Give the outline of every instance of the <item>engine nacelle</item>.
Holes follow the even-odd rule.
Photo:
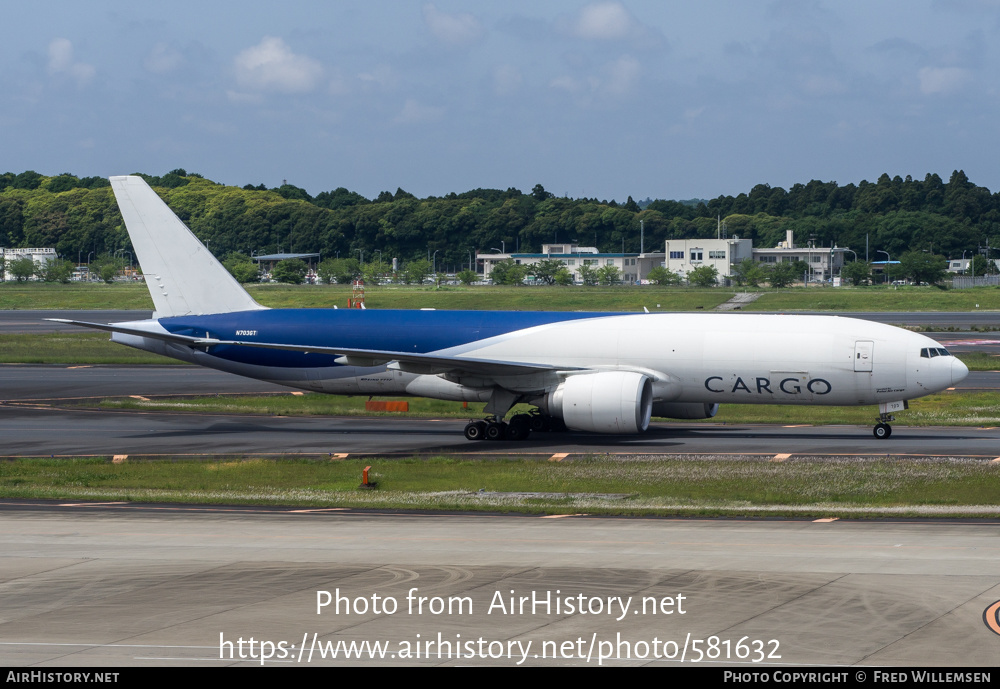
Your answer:
[[[652,412],[654,416],[675,419],[703,419],[715,417],[719,407],[718,403],[680,403],[663,402],[653,405]]]
[[[552,415],[561,417],[567,427],[574,430],[615,434],[633,434],[645,431],[649,425],[652,409],[652,383],[648,377],[638,373],[626,371],[609,371],[570,376],[539,404]]]

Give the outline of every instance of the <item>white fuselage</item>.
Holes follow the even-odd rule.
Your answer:
[[[727,314],[619,314],[535,326],[437,351],[450,356],[517,362],[532,362],[593,371],[636,371],[651,378],[655,402],[702,403],[865,405],[911,399],[943,390],[967,376],[968,369],[953,356],[921,357],[921,349],[940,346],[926,336],[879,323],[834,316]],[[487,379],[411,373],[389,365],[372,367],[326,366],[293,369],[228,361],[206,352],[134,336],[115,334],[116,341],[211,367],[298,388],[336,394],[413,395],[455,400],[486,401],[495,386],[537,397],[555,388],[569,374],[551,372]]]

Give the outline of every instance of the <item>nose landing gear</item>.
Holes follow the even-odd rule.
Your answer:
[[[879,422],[873,427],[873,434],[876,439],[886,439],[890,437],[892,432],[891,426],[889,422],[894,421],[894,416],[887,413],[880,413]]]

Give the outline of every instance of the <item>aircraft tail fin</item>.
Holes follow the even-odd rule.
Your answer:
[[[113,176],[110,182],[155,306],[155,317],[207,314],[262,309],[266,308],[257,303],[148,185],[140,176]]]

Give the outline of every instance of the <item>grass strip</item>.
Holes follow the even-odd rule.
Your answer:
[[[107,333],[81,331],[65,333],[28,333],[0,334],[0,364],[119,364],[123,365],[136,364],[183,364],[183,362],[111,342]]]
[[[219,461],[133,461],[113,465],[109,458],[63,459],[22,459],[0,462],[0,495],[6,498],[39,498],[333,507],[510,511],[560,514],[584,512],[613,515],[750,515],[878,517],[888,515],[999,516],[1000,467],[986,460],[966,458],[791,458],[778,464],[761,457],[576,456],[557,463],[535,458],[472,459],[448,457],[347,460],[237,457]],[[378,490],[359,490],[361,470],[370,464]]]

